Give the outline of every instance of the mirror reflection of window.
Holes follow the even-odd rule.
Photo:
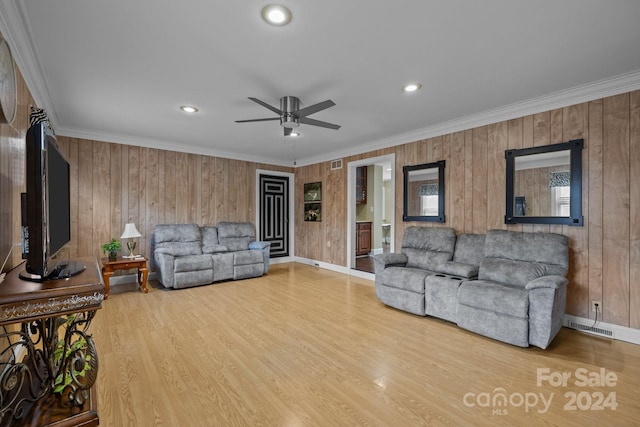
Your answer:
[[[551,216],[555,216],[566,217],[570,216],[570,186],[559,186],[555,187],[550,187],[551,197],[552,202],[551,207]]]
[[[445,160],[435,162],[403,167],[404,181],[403,214],[403,221],[420,221],[445,222],[444,209],[444,198],[445,194],[444,179],[444,174]]]
[[[411,171],[409,174],[409,185],[413,192],[417,197],[410,199],[415,200],[416,204],[410,203],[409,209],[410,215],[431,216],[438,216],[438,168],[431,168],[429,169]]]
[[[572,226],[583,226],[584,220],[582,213],[582,168],[584,139],[576,139],[567,142],[526,148],[505,150],[505,167],[506,189],[505,224],[562,224]]]
[[[438,196],[436,195],[434,196],[421,196],[421,215],[426,216],[438,216]]]
[[[438,216],[438,179],[434,180],[430,180],[425,184],[421,184],[419,194],[420,200],[420,215],[425,216]]]
[[[570,150],[559,151],[527,155],[515,158],[514,207],[514,215],[519,216],[532,216],[541,217],[545,216],[562,217],[570,217]],[[524,208],[522,200],[526,200],[526,212]]]

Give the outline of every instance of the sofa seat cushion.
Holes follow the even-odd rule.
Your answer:
[[[389,267],[384,270],[382,274],[382,283],[389,287],[401,289],[417,293],[424,294],[425,284],[425,278],[434,272],[428,270],[406,267]]]
[[[201,255],[193,255],[189,256],[179,257],[175,259],[174,268],[174,272],[187,272],[203,270],[213,270],[213,261],[210,255],[203,254]]]
[[[528,318],[529,306],[529,292],[523,288],[516,286],[512,286],[483,280],[465,281],[460,286],[458,292],[458,304],[481,309],[487,311],[502,314],[519,318]]]
[[[264,256],[261,251],[247,250],[242,251],[234,252],[234,266],[243,265],[260,264],[264,263]]]

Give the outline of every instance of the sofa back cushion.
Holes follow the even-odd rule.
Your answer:
[[[200,229],[197,224],[160,224],[155,226],[152,238],[153,247],[156,252],[169,254],[174,256],[197,255],[202,254],[201,243],[201,236]]]
[[[524,286],[530,281],[539,277],[550,275],[566,276],[568,269],[569,256],[567,236],[553,233],[536,233],[518,232],[503,230],[491,230],[486,234],[484,256],[480,264],[478,279],[492,281],[520,286]]]
[[[484,257],[484,249],[486,234],[462,234],[457,236],[455,246],[453,261],[461,263],[464,263],[478,266]]]
[[[220,222],[217,227],[219,243],[227,247],[229,251],[249,250],[249,242],[255,241],[255,228],[253,224],[249,222]]]
[[[219,241],[217,228],[213,226],[204,226],[200,228],[202,237],[202,252],[206,254],[211,254],[216,253],[227,252],[228,250],[227,246],[219,244]]]
[[[443,262],[452,260],[456,238],[455,230],[452,228],[428,227],[411,226],[406,229],[404,233],[401,252],[407,255],[407,267],[411,267],[420,268],[428,270],[435,270]]]

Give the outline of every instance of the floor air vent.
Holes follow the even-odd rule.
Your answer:
[[[600,328],[575,322],[570,320],[569,327],[573,329],[590,333],[601,336],[610,338],[614,338],[613,331],[608,329]]]
[[[332,160],[331,163],[331,170],[335,170],[342,169],[342,159],[338,159],[336,160]]]

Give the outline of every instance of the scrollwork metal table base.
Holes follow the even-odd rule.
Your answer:
[[[40,283],[25,282],[16,277],[18,272],[10,272],[0,290],[0,340],[5,345],[0,345],[0,427],[29,423],[33,416],[38,417],[37,425],[55,420],[48,414],[39,414],[42,408],[34,412],[32,408],[45,401],[55,400],[56,417],[68,410],[69,416],[75,416],[87,406],[98,375],[98,355],[93,338],[87,331],[104,298],[104,288],[95,258],[85,259],[88,270],[73,278]],[[83,425],[98,425],[97,406],[94,413],[84,417]]]

